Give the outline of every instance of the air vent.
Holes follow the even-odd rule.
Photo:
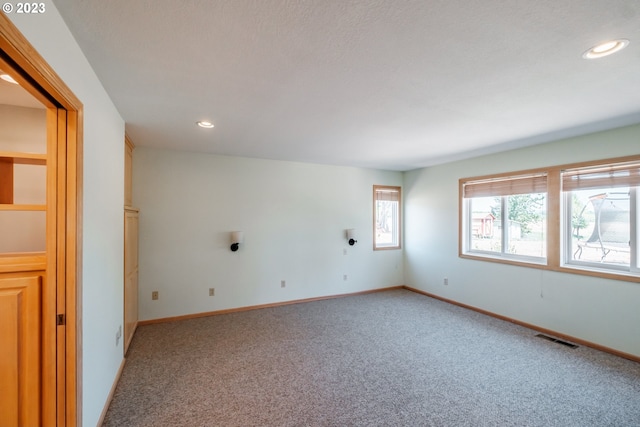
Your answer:
[[[571,348],[578,348],[578,345],[573,344],[562,340],[558,339],[542,334],[537,334],[536,337],[542,338],[568,347]]]

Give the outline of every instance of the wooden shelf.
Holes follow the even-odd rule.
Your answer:
[[[46,165],[47,154],[30,153],[14,152],[0,151],[0,160],[1,162],[17,164],[45,165]]]
[[[28,165],[45,166],[47,158],[46,154],[0,151],[0,210],[16,210],[20,211],[27,210],[44,210],[43,208],[37,207],[32,207],[36,205],[17,205],[10,207],[13,203],[14,199],[14,164]]]
[[[9,204],[0,204],[0,211],[46,211],[46,205],[31,205]]]

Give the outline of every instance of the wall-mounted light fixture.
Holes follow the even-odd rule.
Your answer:
[[[239,249],[239,245],[243,243],[244,237],[243,232],[241,231],[235,231],[231,232],[231,245],[230,247],[231,251],[235,252]]]
[[[346,232],[349,245],[353,246],[356,242],[357,244],[357,240],[355,240],[355,229],[347,229]]]

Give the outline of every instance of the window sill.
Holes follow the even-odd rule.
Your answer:
[[[477,255],[478,254],[460,253],[459,257],[465,259],[509,265],[521,267],[540,269],[544,270],[570,274],[602,278],[629,282],[640,283],[640,273],[599,269],[573,265],[568,264],[560,266],[552,266],[547,263],[541,263],[525,262],[517,260]]]

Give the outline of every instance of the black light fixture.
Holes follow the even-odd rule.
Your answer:
[[[244,236],[242,231],[235,231],[231,232],[231,243],[230,250],[234,252],[238,250],[241,243],[243,243]]]
[[[355,229],[347,229],[346,232],[349,245],[353,246],[356,242],[357,244],[357,240],[355,240]]]

